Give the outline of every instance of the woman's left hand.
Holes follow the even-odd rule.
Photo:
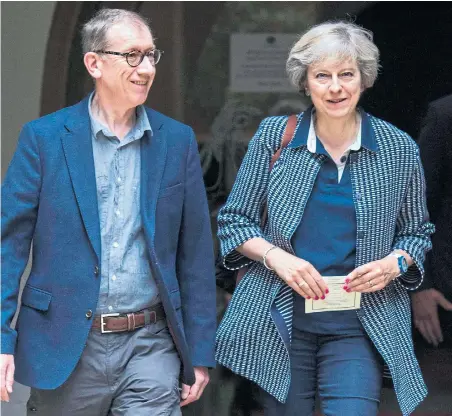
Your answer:
[[[358,267],[349,274],[346,277],[344,288],[347,292],[358,292],[365,293],[374,292],[382,289],[398,276],[400,272],[397,259],[391,255],[382,259],[368,263]]]

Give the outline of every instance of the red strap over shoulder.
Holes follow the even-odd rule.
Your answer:
[[[297,116],[295,115],[291,115],[288,117],[288,121],[281,141],[281,145],[279,149],[274,153],[270,162],[269,171],[271,171],[273,167],[273,166],[278,159],[280,155],[282,150],[287,146],[292,139],[294,135],[295,130],[297,123]]]

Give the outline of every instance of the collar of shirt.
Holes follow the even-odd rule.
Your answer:
[[[315,108],[311,105],[303,114],[296,132],[291,142],[289,143],[288,148],[294,148],[302,146],[307,146],[307,148],[310,152],[315,153],[317,146],[317,139],[314,126]],[[356,139],[348,149],[356,151],[363,147],[374,152],[378,150],[375,133],[371,123],[370,118],[361,108],[358,108],[359,116],[359,127]]]
[[[314,107],[311,112],[311,117],[309,130],[307,140],[307,149],[312,153],[316,153],[317,147],[317,142],[319,142],[320,148],[324,152],[324,146],[322,146],[316,134],[315,127],[315,117],[316,119],[315,111]],[[356,151],[361,148],[362,136],[361,128],[362,120],[361,115],[358,111],[358,128],[357,135],[353,143],[344,151],[344,155],[350,153],[348,152],[352,150]]]
[[[136,121],[134,126],[125,137],[129,141],[143,137],[145,131],[149,131],[152,136],[152,131],[146,111],[143,105],[141,105],[136,107]],[[88,105],[89,117],[90,117],[92,133],[95,138],[99,138],[99,131],[106,137],[116,137],[116,135],[110,131],[108,127],[103,124],[97,119],[94,116],[91,109],[91,105],[95,92],[94,90],[89,97]],[[132,138],[129,137],[132,135]]]

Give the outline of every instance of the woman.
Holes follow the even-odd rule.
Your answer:
[[[290,51],[287,68],[291,82],[312,99],[313,106],[298,116],[297,130],[269,174],[269,160],[279,146],[288,117],[270,117],[264,120],[252,140],[228,200],[218,217],[218,233],[226,267],[233,269],[251,265],[237,288],[217,333],[217,360],[233,371],[257,383],[265,392],[266,415],[311,416],[314,411],[315,393],[319,394],[324,414],[328,416],[356,415],[369,416],[378,414],[383,360],[390,369],[402,413],[408,416],[426,395],[426,389],[414,354],[411,335],[409,290],[417,288],[422,282],[424,254],[431,248],[430,235],[435,228],[428,222],[424,177],[417,146],[407,134],[356,107],[362,92],[373,85],[377,76],[379,52],[373,42],[371,33],[351,23],[321,23],[304,34]],[[360,309],[306,314],[306,302],[316,303],[330,295],[326,276],[343,276],[343,293],[361,293]],[[266,203],[268,207],[268,220],[261,230],[261,211]]]

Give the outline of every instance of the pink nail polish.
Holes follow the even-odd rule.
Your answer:
[[[347,288],[349,289],[345,290],[349,293],[351,292],[351,289]]]
[[[308,296],[307,299],[310,300],[312,298]]]
[[[345,290],[349,289],[348,288],[348,286],[344,285],[343,288]]]
[[[325,299],[325,295],[324,294],[321,298],[323,301]]]
[[[318,300],[319,300],[319,297],[317,296],[313,299]]]
[[[351,280],[347,278],[346,280],[345,278],[345,283],[349,283],[350,281]]]
[[[329,289],[326,289],[325,293],[328,294],[329,293]]]

